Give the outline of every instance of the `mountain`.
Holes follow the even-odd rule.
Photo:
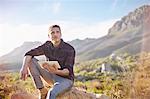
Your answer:
[[[123,17],[119,20],[108,30],[108,34],[106,36],[93,40],[88,40],[86,39],[81,41],[77,40],[71,42],[69,43],[76,47],[77,53],[77,59],[80,61],[89,60],[93,59],[107,56],[111,54],[112,53],[125,53],[136,54],[140,52],[141,52],[142,49],[144,44],[146,44],[145,46],[149,43],[145,43],[143,40],[149,41],[149,37],[150,33],[146,32],[150,30],[147,30],[145,33],[145,26],[148,29],[149,24],[145,24],[149,22],[145,21],[150,19],[150,5],[145,5],[143,6],[138,8],[131,12],[127,15]],[[149,51],[150,49],[146,50]],[[143,35],[147,34],[146,35],[146,36]],[[82,47],[77,47],[80,46]]]
[[[146,21],[149,20],[150,20],[150,5],[145,5],[136,9],[132,12],[131,12],[127,15],[123,17],[119,20],[108,30],[108,34],[102,37],[96,39],[92,38],[87,38],[83,40],[77,39],[67,42],[70,43],[76,50],[77,55],[76,60],[78,62],[85,61],[98,58],[105,57],[111,54],[112,53],[126,53],[135,54],[140,53],[143,48],[143,44],[146,48],[148,43],[145,43],[144,44],[144,40],[147,42],[150,40],[149,38],[150,33],[148,32],[149,30],[149,25],[150,21]],[[39,45],[43,43],[40,42],[25,42],[23,45],[15,49],[9,53],[1,57],[0,58],[0,66],[4,68],[4,64],[9,63],[17,63],[22,62],[23,56],[24,55],[26,51]]]
[[[16,69],[20,68],[22,64],[23,57],[25,53],[26,52],[32,48],[36,48],[35,47],[42,44],[41,42],[36,41],[34,42],[24,42],[21,46],[16,48],[7,54],[2,56],[1,58],[0,56],[0,70],[10,70],[15,68]]]

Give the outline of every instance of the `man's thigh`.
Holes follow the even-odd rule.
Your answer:
[[[46,69],[42,68],[41,67],[39,63],[37,62],[40,61],[35,58],[31,59],[33,60],[33,65],[37,65],[36,66],[38,69],[40,73],[40,74],[42,77],[46,82],[52,84],[50,83],[54,82],[54,80],[55,74],[53,74],[47,71]]]

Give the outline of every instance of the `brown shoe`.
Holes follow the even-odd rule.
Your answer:
[[[40,96],[41,98],[39,99],[46,99],[48,91],[47,89],[43,87],[44,88],[40,89]]]

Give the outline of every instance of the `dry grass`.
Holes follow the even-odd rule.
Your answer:
[[[130,96],[128,96],[132,99],[150,99],[150,53],[142,53],[137,65],[138,68],[134,70],[136,71],[132,74],[133,76],[134,77],[132,83],[131,81],[131,85]]]

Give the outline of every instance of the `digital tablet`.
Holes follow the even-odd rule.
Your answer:
[[[37,62],[41,65],[39,66],[46,68],[45,65],[46,67],[48,63],[48,66],[51,66],[57,68],[55,69],[61,68],[58,62],[59,61],[39,61]]]

